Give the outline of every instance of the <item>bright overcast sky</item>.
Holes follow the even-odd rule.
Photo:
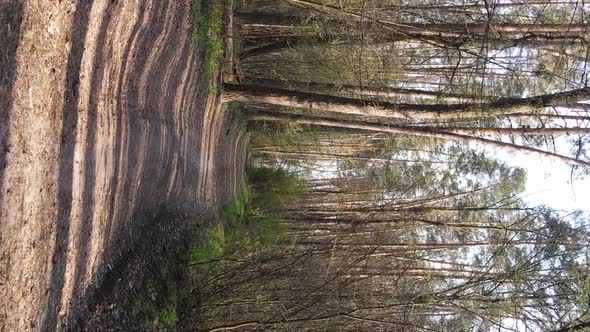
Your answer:
[[[526,189],[523,194],[523,198],[532,204],[537,205],[543,204],[556,209],[567,210],[582,209],[580,210],[590,211],[590,176],[576,179],[572,182],[570,178],[570,170],[569,166],[562,162],[549,160],[546,158],[521,154],[514,154],[503,152],[495,152],[499,159],[503,160],[508,164],[512,166],[517,166],[527,170],[527,178]]]

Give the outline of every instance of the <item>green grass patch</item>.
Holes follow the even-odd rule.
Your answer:
[[[222,309],[207,306],[223,297],[224,292],[240,286],[240,270],[249,264],[255,264],[258,259],[278,251],[287,231],[281,223],[281,208],[288,206],[289,202],[304,191],[305,184],[291,173],[279,168],[253,168],[248,171],[247,180],[235,199],[228,203],[222,210],[222,220],[212,226],[197,226],[192,231],[194,240],[190,250],[187,273],[190,284],[178,296],[181,300],[176,302],[184,304],[178,306],[178,326],[197,326],[200,315],[213,316],[221,316],[225,314]],[[159,323],[163,327],[173,326],[176,319],[171,307],[160,312]]]
[[[228,203],[223,209],[224,223],[204,229],[195,229],[196,234],[205,234],[205,241],[198,241],[192,250],[191,260],[196,272],[210,273],[223,268],[226,263],[240,257],[272,251],[279,244],[285,233],[285,229],[281,224],[281,209],[306,190],[305,183],[290,173],[280,168],[259,167],[248,170],[247,181],[235,199]]]
[[[285,207],[292,201],[305,192],[307,187],[304,181],[300,180],[296,176],[282,168],[276,167],[256,167],[248,171],[248,181],[254,184],[254,194],[252,200],[254,205],[264,210],[271,211]]]
[[[177,326],[176,325],[178,319],[176,310],[176,306],[171,305],[160,313],[159,320],[160,325],[165,328],[168,329],[173,329]]]
[[[249,254],[271,251],[281,240],[285,233],[285,229],[280,222],[283,208],[306,190],[305,183],[292,174],[281,168],[258,167],[248,170],[247,181],[239,195],[223,209],[226,222],[226,236],[236,251],[242,251]]]
[[[204,241],[198,241],[193,245],[191,257],[191,265],[193,268],[193,273],[206,273],[215,272],[218,268],[218,264],[217,260],[223,255],[225,246],[225,235],[222,224],[205,229]],[[200,227],[194,231],[196,232],[203,231]]]
[[[203,79],[210,82],[211,93],[215,93],[217,88],[213,80],[214,74],[222,60],[223,56],[224,48],[222,33],[223,27],[223,6],[221,0],[192,0],[192,8],[194,20],[194,33],[197,44],[202,52],[201,73]]]
[[[229,203],[224,209],[224,216],[226,220],[226,236],[228,240],[227,248],[230,253],[241,255],[246,255],[271,250],[278,242],[284,233],[284,228],[280,225],[280,221],[268,211],[257,205],[257,201],[253,193],[253,185],[246,184],[236,199]]]
[[[249,211],[251,203],[251,187],[246,183],[242,188],[238,196],[224,207],[223,212],[228,225],[231,229],[232,224],[233,225],[247,222],[246,221],[247,215]]]
[[[180,240],[166,249],[156,253],[157,261],[152,263],[147,264],[141,267],[143,277],[139,284],[132,300],[131,309],[130,313],[133,321],[139,330],[150,329],[161,331],[176,331],[178,319],[177,310],[179,303],[179,298],[183,296],[188,292],[184,287],[182,283],[182,275],[186,265],[190,260],[188,248],[189,243],[188,236],[186,240]]]

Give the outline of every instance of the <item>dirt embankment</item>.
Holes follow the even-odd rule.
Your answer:
[[[215,99],[208,99],[208,83],[199,80],[199,52],[194,42],[190,0],[168,1],[164,0],[124,1],[119,0],[39,1],[0,0],[0,37],[3,43],[0,60],[0,250],[0,331],[55,330],[75,312],[86,294],[134,243],[141,232],[162,208],[188,205],[205,210],[228,198],[236,172],[230,165],[243,164],[243,158],[231,159],[231,153],[217,152],[218,142],[222,151],[243,150],[243,145],[231,144],[238,137],[222,129],[221,115],[214,112]],[[222,175],[230,174],[224,183],[216,180]]]

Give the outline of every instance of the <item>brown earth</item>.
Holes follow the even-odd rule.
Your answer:
[[[190,0],[156,0],[134,1],[110,0],[28,0],[0,0],[0,135],[0,331],[54,331],[75,316],[93,289],[104,287],[105,275],[125,262],[124,256],[133,251],[147,229],[170,230],[178,225],[159,225],[167,218],[154,218],[163,210],[190,208],[203,214],[213,211],[233,195],[241,180],[240,169],[244,163],[245,140],[237,129],[227,122],[218,105],[218,96],[208,96],[208,82],[199,81],[199,51],[193,37]]]

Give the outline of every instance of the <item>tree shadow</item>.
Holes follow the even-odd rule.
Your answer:
[[[76,253],[73,280],[73,285],[81,285],[88,268],[88,256],[89,250],[88,245],[91,241],[91,237],[94,226],[94,206],[95,208],[94,195],[96,182],[97,124],[97,119],[99,116],[99,105],[98,96],[100,96],[102,90],[105,71],[105,59],[107,50],[106,45],[109,35],[108,31],[110,26],[115,3],[110,1],[103,15],[99,30],[98,38],[96,40],[96,52],[92,64],[91,83],[89,93],[90,97],[86,125],[86,136],[83,142],[85,144],[84,153],[84,180],[82,190],[82,213],[80,217],[79,236],[77,241],[78,245]]]
[[[12,91],[16,76],[16,56],[21,36],[21,24],[23,13],[23,3],[20,1],[10,1],[6,2],[0,2],[0,40],[3,44],[0,48],[0,206],[2,206],[3,198],[5,193],[4,184],[4,173],[7,161],[6,158],[10,150],[9,144],[10,134],[10,122],[13,105]],[[0,223],[2,218],[0,209]]]
[[[189,194],[195,191],[198,171],[197,148],[201,134],[202,110],[206,101],[208,84],[198,80],[199,54],[193,51],[195,47],[192,31],[186,33],[187,18],[191,20],[189,1],[170,2],[163,0],[141,1],[133,25],[118,59],[111,59],[111,49],[117,2],[111,2],[101,20],[97,39],[88,42],[97,43],[96,54],[93,60],[86,136],[82,142],[84,150],[82,206],[78,239],[69,242],[77,243],[72,280],[75,287],[82,284],[91,267],[88,248],[94,228],[101,227],[103,253],[91,284],[85,289],[75,288],[65,329],[75,330],[83,325],[84,317],[112,293],[113,286],[131,258],[137,255],[137,248],[145,248],[145,230],[160,230],[167,221],[161,214],[187,195],[194,201],[197,197]],[[64,100],[64,129],[62,135],[62,150],[60,154],[58,224],[48,309],[43,326],[46,330],[55,330],[62,300],[69,239],[72,207],[74,137],[78,120],[78,79],[81,67],[81,54],[70,56],[68,63],[68,92]],[[103,211],[96,211],[97,171],[101,166],[96,156],[102,154],[101,148],[113,156],[106,168],[112,171],[105,183],[108,190],[104,194],[106,203]],[[73,27],[72,48],[82,49],[87,28],[79,29],[89,18],[90,3],[77,9]],[[98,122],[101,116],[109,118],[113,140],[110,146],[99,146]],[[99,95],[112,93],[112,109],[101,109]],[[106,82],[109,61],[119,62],[113,82]],[[103,225],[94,216],[100,214],[105,216]],[[188,70],[188,77],[182,74]]]
[[[70,234],[70,215],[72,207],[73,175],[73,167],[75,144],[75,138],[78,120],[78,111],[80,73],[82,58],[88,30],[88,21],[94,0],[85,0],[77,3],[73,19],[70,39],[71,43],[71,51],[68,58],[64,94],[62,117],[61,146],[59,156],[57,220],[54,251],[51,257],[52,266],[50,276],[47,309],[43,316],[42,329],[48,331],[55,330],[63,296],[68,249],[68,242]]]
[[[186,34],[187,20],[192,21],[189,1],[172,2],[164,0],[140,1],[135,22],[121,53],[112,53],[117,2],[110,1],[100,20],[96,39],[89,40],[89,23],[94,0],[81,0],[76,3],[69,40],[71,50],[67,59],[64,89],[57,183],[57,215],[47,294],[47,303],[42,314],[41,330],[56,330],[63,302],[66,279],[71,277],[74,287],[73,302],[67,310],[75,320],[78,305],[96,303],[108,293],[117,271],[123,271],[129,255],[137,248],[150,248],[136,244],[146,240],[140,236],[144,229],[159,230],[167,221],[160,215],[185,196],[195,192],[198,175],[198,145],[201,135],[202,117],[209,84],[198,79],[199,55],[195,48],[192,31]],[[8,3],[0,2],[0,38],[6,46],[0,50],[0,204],[4,193],[2,186],[10,133],[10,113],[13,108],[11,94],[16,74],[16,54],[21,32],[23,5],[20,0]],[[96,50],[91,66],[87,119],[80,116],[80,81],[84,52],[89,43],[95,44]],[[73,205],[76,151],[83,151],[80,225],[72,226]],[[90,257],[89,246],[94,241],[91,237],[97,227],[101,228],[104,242],[95,244],[104,247],[97,274],[88,288],[81,289],[95,257]],[[104,211],[97,211],[97,172],[102,166],[112,171],[106,181],[108,191],[101,193],[106,201]],[[99,118],[107,116],[113,145],[106,146],[100,141]],[[112,92],[113,109],[102,109],[100,96]],[[113,54],[118,54],[116,76],[107,73]],[[85,137],[76,142],[77,132],[86,127]],[[71,267],[66,266],[73,250],[74,256]],[[96,215],[101,215],[104,223],[99,225]],[[101,165],[98,158],[108,161],[109,165]],[[75,243],[77,248],[68,248],[69,243]],[[111,274],[107,266],[116,266]],[[102,158],[106,152],[112,159]]]

